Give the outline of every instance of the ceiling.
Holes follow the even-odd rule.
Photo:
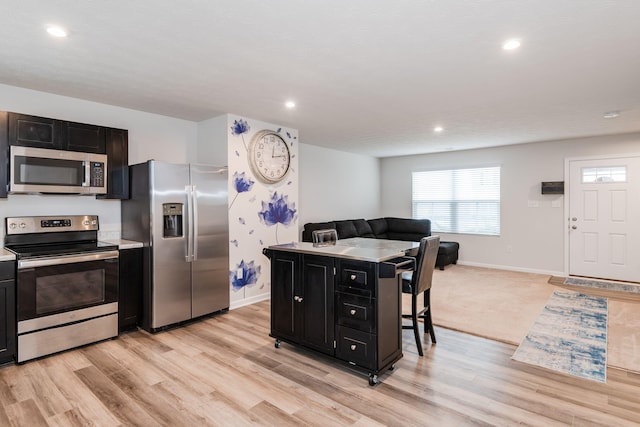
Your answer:
[[[298,129],[302,143],[379,157],[437,152],[585,136],[640,132],[640,0],[305,0],[209,0],[2,0],[0,7],[0,83],[140,110],[198,122],[227,112]],[[52,38],[44,30],[51,22],[67,27],[71,34],[65,39]],[[500,44],[513,36],[523,41],[520,50],[503,51]],[[603,119],[603,112],[620,111],[618,119]],[[298,106],[289,110],[283,104],[292,99]],[[432,130],[437,124],[445,128],[439,134]]]

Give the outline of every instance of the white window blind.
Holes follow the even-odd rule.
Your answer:
[[[412,172],[412,189],[413,219],[430,219],[432,232],[491,235],[500,235],[500,166],[478,168]]]

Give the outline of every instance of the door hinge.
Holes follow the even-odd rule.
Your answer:
[[[333,268],[333,275],[336,276],[337,272],[335,265]]]
[[[337,343],[335,339],[333,342],[333,345],[334,349],[337,348]]]

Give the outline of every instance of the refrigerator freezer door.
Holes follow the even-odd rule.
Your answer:
[[[192,316],[196,317],[215,312],[229,307],[229,254],[228,247],[229,243],[228,220],[228,174],[226,168],[222,168],[205,165],[191,165],[191,184],[194,196],[193,205],[193,215],[198,220],[194,222],[194,243],[193,250],[194,260],[192,264]]]
[[[152,263],[151,328],[158,328],[191,319],[191,310],[190,263],[186,261],[187,254],[189,218],[187,194],[185,189],[189,184],[189,166],[150,161],[151,221],[151,246],[153,250]],[[168,204],[180,205],[184,208],[182,225],[185,229],[173,236],[164,236],[163,206]]]

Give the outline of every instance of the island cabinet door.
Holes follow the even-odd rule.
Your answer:
[[[302,284],[302,294],[297,302],[302,311],[302,322],[303,326],[302,337],[302,342],[305,346],[330,355],[334,354],[335,323],[334,318],[335,304],[334,283],[335,271],[333,258],[309,255],[303,255]]]
[[[295,342],[299,342],[300,319],[301,315],[296,315],[299,310],[298,305],[298,301],[302,292],[299,286],[300,278],[300,255],[294,253],[274,251],[271,257],[271,336],[277,338]]]

